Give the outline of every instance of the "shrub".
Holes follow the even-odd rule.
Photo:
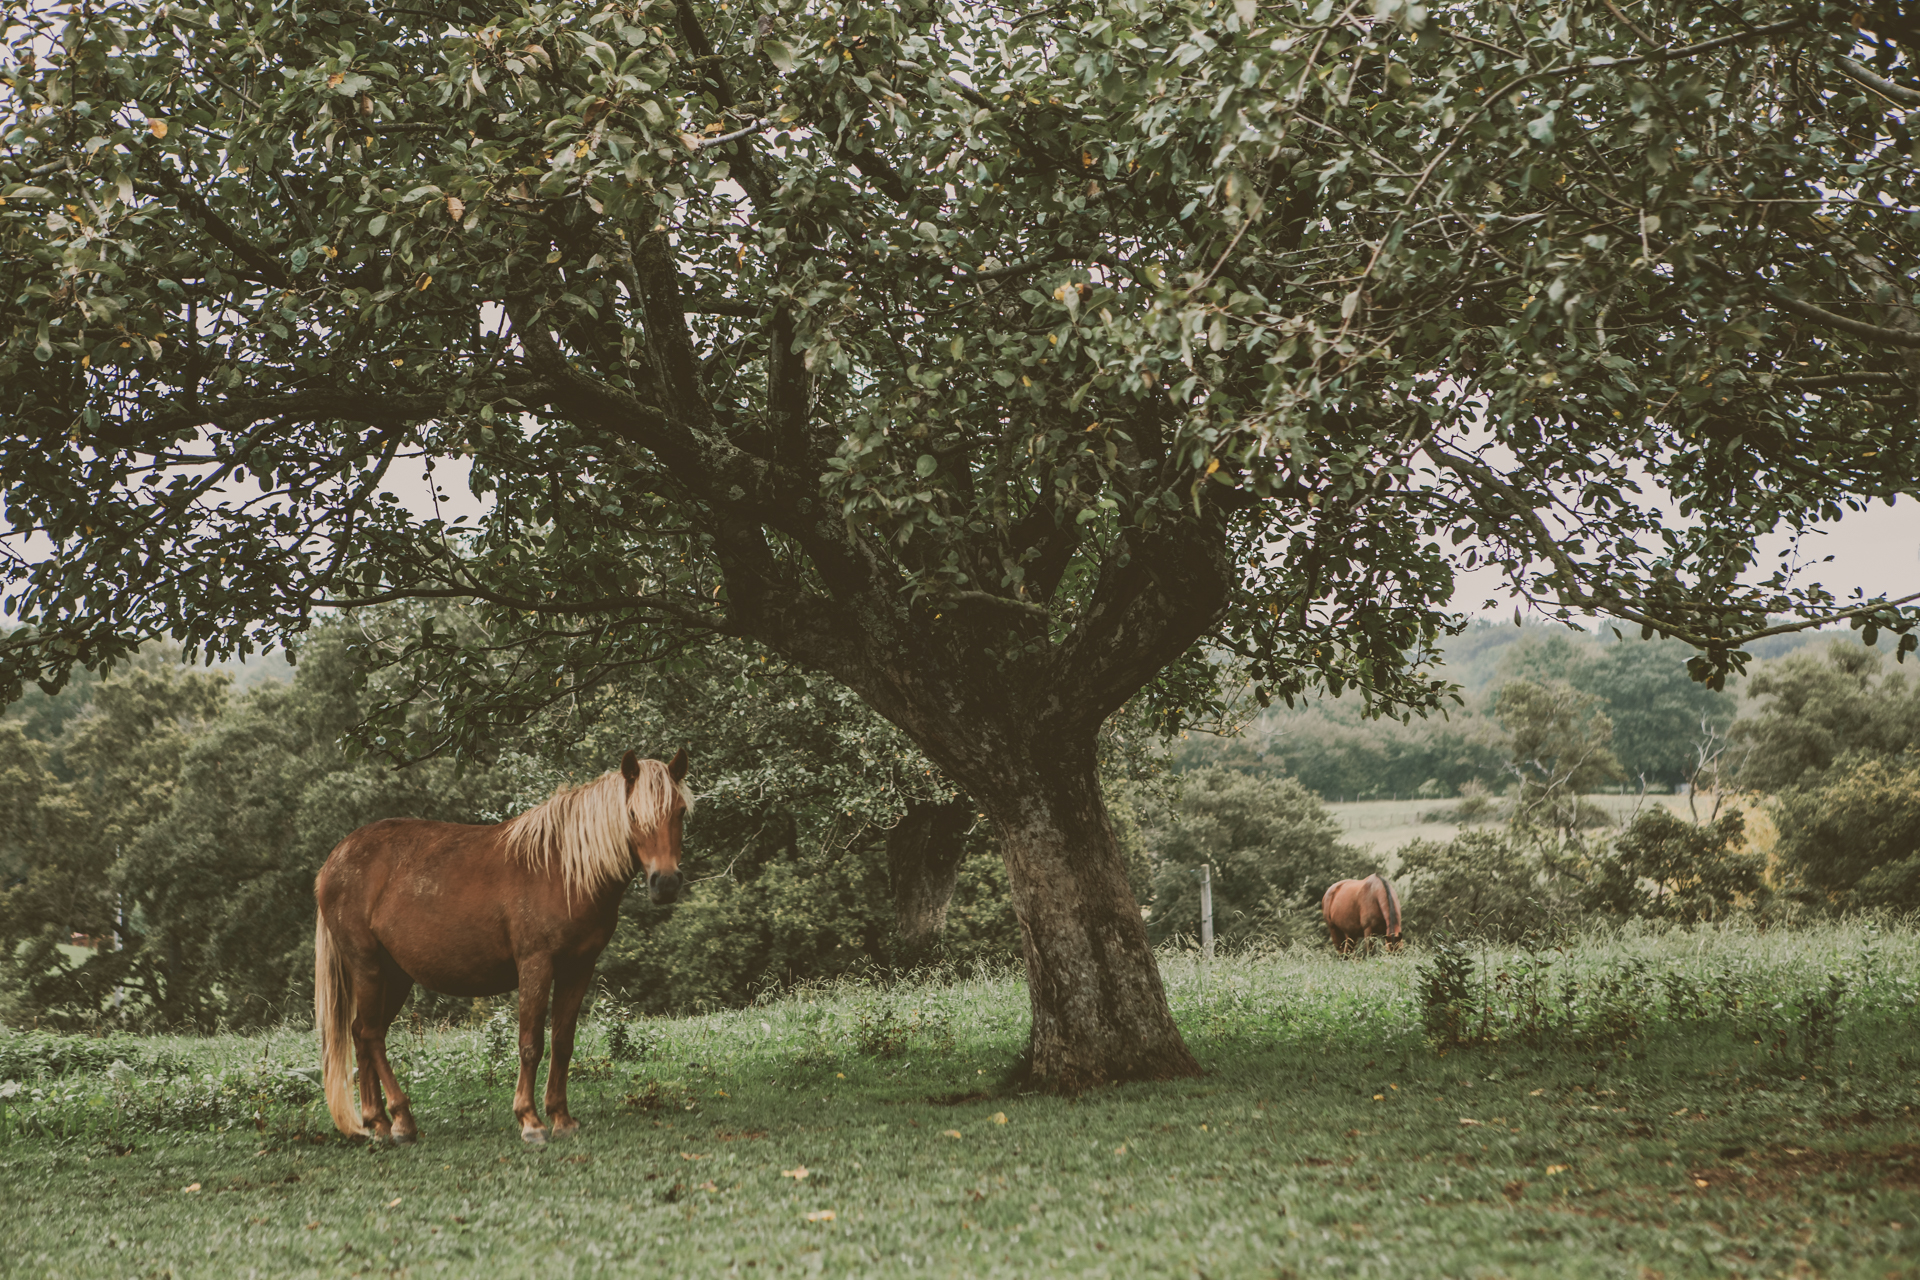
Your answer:
[[[1775,802],[1773,817],[1780,833],[1776,849],[1784,870],[1805,895],[1839,904],[1909,909],[1920,907],[1920,759],[1911,755],[1895,759],[1856,756],[1840,759],[1816,784],[1784,793]]]
[[[1510,941],[1557,924],[1576,906],[1558,874],[1558,864],[1551,865],[1539,851],[1523,846],[1507,831],[1482,829],[1463,832],[1449,843],[1416,839],[1400,851],[1400,881],[1404,926],[1408,934],[1483,938]]]
[[[1594,860],[1582,901],[1586,907],[1618,916],[1664,918],[1688,924],[1726,918],[1744,902],[1756,905],[1765,893],[1762,858],[1739,850],[1745,827],[1744,816],[1732,809],[1710,824],[1693,824],[1657,806],[1642,812],[1615,842],[1610,852]]]

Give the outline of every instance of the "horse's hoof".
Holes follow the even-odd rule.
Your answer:
[[[531,1145],[545,1145],[548,1139],[546,1129],[524,1129],[521,1135],[524,1143]]]
[[[581,1127],[580,1123],[570,1119],[565,1120],[549,1120],[549,1133],[556,1138],[572,1136],[578,1132]]]
[[[414,1130],[402,1131],[397,1129],[393,1132],[391,1140],[395,1145],[412,1145],[418,1141],[418,1133]]]

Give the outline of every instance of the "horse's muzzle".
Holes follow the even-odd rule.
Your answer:
[[[657,905],[673,904],[678,898],[682,885],[682,876],[678,870],[663,872],[650,872],[647,877],[647,888],[650,901]]]

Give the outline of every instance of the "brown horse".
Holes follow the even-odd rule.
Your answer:
[[[315,1007],[327,1107],[341,1133],[396,1142],[413,1142],[419,1130],[386,1055],[386,1033],[416,982],[444,994],[477,997],[519,991],[519,1072],[513,1107],[524,1141],[540,1144],[548,1138],[532,1099],[551,992],[554,1049],[545,1092],[545,1112],[556,1135],[579,1128],[567,1108],[567,1075],[579,1012],[598,956],[614,932],[620,900],[634,875],[644,868],[649,898],[660,905],[678,898],[683,821],[694,801],[683,783],[688,757],[681,750],[669,765],[627,753],[619,770],[567,791],[505,823],[488,827],[396,818],[361,827],[336,846],[316,878]],[[356,1062],[360,1097],[356,1113],[348,1087]]]
[[[1323,896],[1323,913],[1334,948],[1343,952],[1350,950],[1355,942],[1377,936],[1383,937],[1389,949],[1397,949],[1401,939],[1401,914],[1397,897],[1392,888],[1381,876],[1374,874],[1363,880],[1342,880],[1329,887]]]

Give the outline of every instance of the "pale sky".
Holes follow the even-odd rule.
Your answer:
[[[1821,526],[1820,533],[1803,538],[1799,551],[1803,581],[1823,583],[1837,598],[1848,599],[1857,590],[1869,597],[1880,595],[1896,597],[1920,591],[1920,502],[1901,496],[1892,508],[1878,502],[1865,510],[1848,513],[1841,521]],[[1509,616],[1514,605],[1500,573],[1483,569],[1458,575],[1455,602],[1478,613],[1489,596],[1495,600],[1494,616]],[[1787,537],[1763,539],[1760,566],[1770,572],[1778,554],[1788,546]]]

